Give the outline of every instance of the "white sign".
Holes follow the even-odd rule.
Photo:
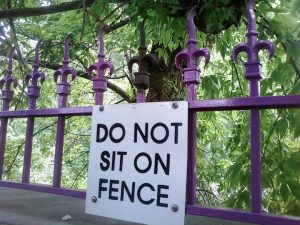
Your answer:
[[[147,103],[120,105],[105,105],[102,111],[98,106],[94,106],[92,117],[91,146],[89,158],[88,179],[88,184],[86,200],[86,213],[150,225],[184,225],[185,207],[186,179],[187,155],[187,124],[188,102],[160,102],[158,103]]]

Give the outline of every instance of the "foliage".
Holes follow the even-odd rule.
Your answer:
[[[82,75],[88,66],[96,61],[97,49],[96,39],[98,30],[104,23],[113,26],[127,18],[131,18],[129,23],[114,30],[105,36],[106,55],[115,63],[116,73],[108,80],[126,92],[130,99],[134,100],[135,92],[132,83],[132,76],[127,69],[124,54],[131,56],[137,54],[138,42],[138,32],[136,27],[146,17],[146,37],[149,51],[156,53],[163,63],[160,69],[161,74],[169,73],[163,80],[162,88],[166,93],[167,99],[184,99],[185,92],[180,84],[181,80],[180,74],[173,69],[174,55],[185,46],[186,30],[185,8],[180,0],[140,1],[96,0],[92,6],[85,10],[79,9],[62,13],[0,21],[0,31],[1,53],[0,68],[4,75],[6,67],[5,56],[10,46],[19,45],[18,59],[14,66],[14,73],[20,81],[11,105],[11,110],[23,109],[27,107],[26,87],[21,81],[30,70],[33,56],[32,49],[38,39],[43,39],[44,43],[41,50],[41,65],[46,73],[47,78],[41,89],[41,96],[38,101],[38,108],[56,107],[57,101],[53,79],[53,69],[58,67],[62,59],[62,40],[69,31],[73,33],[70,56],[72,65]],[[198,113],[197,120],[197,154],[198,198],[199,203],[214,206],[250,209],[250,163],[249,140],[249,111],[234,111],[232,112],[220,112]],[[286,110],[261,110],[263,204],[264,210],[268,212],[300,216],[300,145],[300,110],[290,109]],[[242,64],[235,64],[230,58],[232,48],[238,43],[245,41],[246,26],[244,13],[239,19],[236,14],[244,4],[234,8],[231,1],[220,1],[220,5],[215,6],[216,1],[199,1],[200,8],[196,22],[200,30],[197,34],[199,47],[209,48],[212,54],[211,61],[203,71],[202,78],[197,93],[199,99],[248,97],[248,83],[244,78],[244,70]],[[260,39],[272,40],[277,46],[275,58],[270,62],[265,54],[260,55],[263,71],[263,78],[261,82],[261,96],[300,94],[300,44],[299,40],[300,22],[300,6],[298,0],[277,1],[261,0],[256,6],[256,10]],[[86,170],[89,141],[90,118],[86,117],[67,118],[63,173],[63,187],[85,188]],[[51,184],[52,177],[56,122],[55,118],[36,119],[31,177],[31,182]],[[5,174],[6,179],[21,180],[25,128],[26,124],[25,119],[14,119],[9,122],[8,142],[6,148]],[[72,84],[72,93],[69,99],[69,106],[85,106],[94,104],[91,82],[79,76]],[[65,2],[61,0],[52,1],[48,0],[38,1],[34,0],[12,1],[12,7],[19,8],[45,6]],[[118,93],[108,89],[105,98],[105,104],[117,103],[124,100]],[[0,1],[0,10],[9,9],[7,1]],[[211,13],[214,7],[218,7],[218,13]]]

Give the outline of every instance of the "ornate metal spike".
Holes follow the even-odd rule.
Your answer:
[[[114,66],[112,62],[110,61],[105,61],[104,46],[104,37],[105,31],[107,28],[107,26],[103,26],[100,30],[99,32],[98,39],[99,48],[98,57],[98,62],[93,64],[89,67],[87,71],[88,75],[93,82],[93,89],[95,92],[95,101],[97,105],[102,104],[103,104],[103,94],[107,89],[107,84],[105,76],[105,71],[108,70],[111,75],[114,71]],[[96,77],[92,76],[93,71],[96,71]]]
[[[43,72],[39,71],[39,50],[42,44],[42,40],[39,40],[36,45],[35,52],[34,62],[33,67],[32,73],[27,75],[25,78],[25,82],[28,86],[30,81],[31,82],[31,86],[37,86],[38,80],[40,78],[41,85],[44,82],[45,78],[45,74]]]
[[[244,63],[246,68],[246,79],[257,79],[257,80],[261,79],[260,70],[260,64],[258,54],[260,50],[264,49],[268,50],[270,55],[270,60],[274,54],[275,50],[275,45],[271,42],[267,40],[258,41],[258,34],[256,26],[256,19],[254,11],[254,0],[249,0],[247,4],[247,21],[248,19],[247,32],[246,37],[248,42],[239,44],[235,46],[232,52],[232,58],[236,63],[239,53],[244,52],[247,54],[247,62]]]
[[[15,88],[17,86],[17,82],[16,78],[12,75],[13,59],[13,57],[15,53],[15,47],[13,47],[10,51],[8,55],[8,62],[7,73],[5,78],[1,79],[0,84],[0,89],[3,89],[3,91],[11,91],[11,86],[12,84]]]
[[[72,35],[72,33],[68,33],[64,40],[64,55],[63,66],[64,66],[68,67],[69,61],[69,45],[71,41]]]
[[[198,6],[197,5],[195,6],[189,11],[188,16],[188,27],[189,37],[189,41],[192,41],[197,43],[196,40],[196,28],[194,22],[194,17],[196,13],[196,10]]]
[[[61,76],[61,82],[59,83],[69,84],[67,78],[70,74],[73,81],[76,77],[77,76],[77,72],[74,68],[70,67],[69,66],[69,44],[71,40],[72,34],[70,33],[65,37],[64,42],[64,54],[63,65],[61,69],[56,70],[56,71],[54,74],[54,80],[57,84],[58,80],[58,76]]]
[[[186,66],[183,70],[183,82],[187,85],[189,94],[189,100],[192,100],[196,98],[196,87],[200,82],[200,76],[201,72],[198,66],[198,62],[200,57],[204,57],[206,66],[210,60],[210,51],[204,48],[197,49],[196,28],[193,19],[196,12],[197,6],[195,6],[188,12],[188,25],[187,23],[188,33],[187,50],[182,51],[177,54],[175,58],[175,64],[178,69],[182,68],[181,67],[181,62],[184,61]]]
[[[183,60],[186,64],[186,68],[193,69],[191,68],[196,69],[198,65],[198,58],[200,57],[204,57],[205,59],[205,64],[207,65],[210,59],[210,52],[206,49],[202,48],[198,49],[196,47],[197,43],[196,38],[196,28],[193,19],[194,18],[197,7],[198,6],[195,6],[189,11],[188,16],[188,35],[189,37],[187,43],[188,49],[184,51],[179,52],[176,56],[175,59],[175,64],[177,68],[180,68],[180,64]]]
[[[38,86],[38,82],[39,78],[40,80],[41,85],[44,81],[45,80],[45,76],[44,72],[40,71],[39,70],[39,51],[40,47],[42,44],[42,40],[39,40],[37,43],[35,50],[35,61],[34,61],[32,73],[27,75],[25,78],[25,82],[28,86],[28,94],[27,94],[29,98],[29,108],[31,109],[35,108],[36,99],[40,96],[40,86]]]
[[[12,84],[15,88],[17,85],[17,80],[12,74],[13,63],[13,59],[15,48],[12,48],[9,53],[8,56],[8,64],[6,77],[0,80],[0,90],[2,90],[2,94],[1,98],[3,101],[2,111],[6,111],[9,110],[9,104],[13,97],[13,95]]]
[[[127,65],[128,67],[129,72],[132,73],[133,71],[133,66],[134,64],[138,64],[139,62],[139,57],[135,56],[133,57],[129,60]]]
[[[112,74],[114,71],[114,66],[112,62],[110,61],[105,61],[104,46],[104,38],[105,30],[106,30],[108,26],[106,25],[100,29],[98,37],[99,50],[98,55],[98,63],[93,64],[89,67],[88,71],[88,75],[89,75],[91,79],[95,79],[92,77],[92,73],[95,69],[97,72],[97,74],[96,78],[103,78],[104,76],[104,71],[108,69],[110,74]]]
[[[70,67],[69,66],[69,45],[71,38],[72,34],[70,33],[65,37],[64,42],[64,53],[63,64],[62,68],[57,70],[54,74],[54,80],[57,84],[57,94],[60,96],[59,101],[59,107],[66,107],[67,105],[67,97],[70,93],[71,86],[69,82],[68,81],[68,75],[71,75],[71,79],[73,80],[77,77],[77,72],[74,68]],[[60,81],[58,81],[58,76],[62,77]]]
[[[128,62],[128,68],[131,74],[133,70],[133,65],[136,64],[138,65],[138,72],[134,72],[134,82],[133,82],[137,89],[137,102],[144,102],[145,100],[145,90],[149,88],[150,82],[149,78],[150,74],[149,70],[151,66],[153,66],[157,64],[158,60],[156,56],[156,55],[149,53],[151,54],[146,54],[147,48],[146,43],[145,26],[144,28],[145,22],[145,18],[142,23],[141,23],[139,27],[140,35],[140,45],[138,49],[139,51],[138,56],[135,56],[131,58]]]

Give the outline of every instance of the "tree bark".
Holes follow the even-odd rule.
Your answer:
[[[34,16],[38,16],[56,13],[74,10],[81,8],[82,8],[82,5],[83,1],[81,0],[77,0],[77,1],[61,3],[61,4],[46,6],[44,7],[26,8],[15,9],[3,10],[0,11],[0,19],[5,19],[22,17],[22,18]],[[90,7],[94,2],[96,0],[86,0],[86,7]]]

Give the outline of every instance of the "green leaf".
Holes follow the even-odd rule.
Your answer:
[[[300,82],[297,82],[297,83],[292,89],[290,93],[291,94],[300,94]]]
[[[282,184],[280,189],[280,193],[284,201],[286,202],[288,198],[290,190],[289,192],[289,190],[286,184]]]
[[[296,181],[292,181],[288,183],[288,185],[291,191],[295,197],[299,200],[300,200],[300,183],[294,182]]]
[[[300,135],[300,125],[298,124],[299,125],[295,127],[294,132],[294,138],[298,138]]]
[[[283,75],[278,70],[274,70],[271,75],[272,80],[273,80],[278,83],[282,83],[284,79]]]
[[[280,136],[283,137],[286,133],[287,127],[288,129],[288,122],[286,118],[282,118],[278,121],[277,126],[277,130]]]

